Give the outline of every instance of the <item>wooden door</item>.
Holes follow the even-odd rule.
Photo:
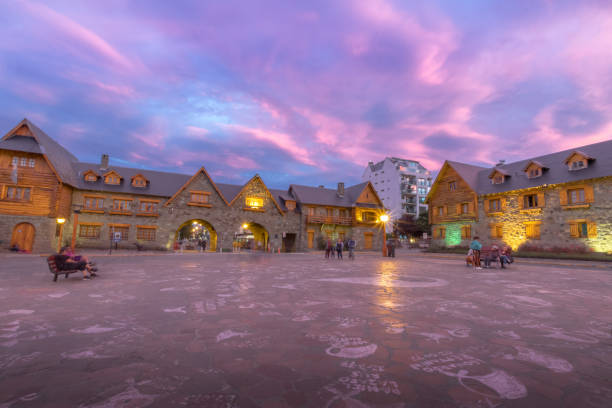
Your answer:
[[[364,233],[364,249],[372,249],[373,234],[371,233]]]
[[[33,225],[28,223],[20,223],[15,226],[12,235],[11,242],[11,246],[15,245],[21,250],[31,251],[33,246],[35,234],[35,229]]]
[[[314,244],[314,231],[309,231],[307,232],[308,236],[308,248],[311,249],[313,248]]]

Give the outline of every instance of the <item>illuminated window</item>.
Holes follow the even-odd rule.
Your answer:
[[[449,186],[449,191],[456,191],[456,182],[454,181],[450,182],[449,181],[448,188]]]
[[[264,202],[263,198],[257,197],[247,197],[245,200],[246,206],[252,208],[259,208],[263,207]]]
[[[128,240],[129,236],[129,226],[125,226],[123,225],[119,226],[109,225],[109,239],[113,239],[117,235],[115,234],[120,234],[120,239],[123,241]]]
[[[526,224],[526,238],[529,239],[540,239],[540,223],[536,223],[532,222]]]
[[[131,207],[131,200],[121,199],[113,199],[113,208],[112,206],[113,211],[118,212],[129,212]]]
[[[103,210],[104,206],[104,198],[94,197],[90,197],[86,196],[84,197],[83,208],[86,210]]]
[[[529,194],[531,195],[527,195],[523,196],[523,208],[529,209],[530,208],[537,208],[538,206],[538,195],[536,194]]]
[[[490,227],[490,237],[495,239],[496,238],[501,239],[503,236],[503,225],[501,224],[491,224]]]
[[[27,187],[7,186],[4,193],[3,199],[13,201],[30,201],[31,193],[31,188]]]
[[[90,172],[85,175],[85,181],[92,182],[98,181],[97,180],[97,176],[93,173]]]
[[[191,192],[190,201],[191,203],[204,204],[208,204],[209,202],[209,196],[210,194],[206,192],[199,192],[193,191]]]
[[[362,222],[375,222],[377,219],[376,213],[374,212],[368,211],[364,211],[366,212],[362,212]]]
[[[156,237],[156,229],[153,227],[143,227],[139,226],[138,228],[137,226],[137,240],[148,241],[155,241]]]
[[[157,212],[158,204],[157,202],[145,201],[141,200],[140,203],[139,208],[139,212],[153,214]]]
[[[98,239],[100,236],[100,232],[101,226],[97,225],[79,224],[79,237],[83,238],[87,238]]]
[[[500,212],[501,210],[501,199],[497,198],[499,199],[495,199],[489,200],[489,212]]]
[[[584,188],[581,188],[577,189],[573,189],[567,190],[567,195],[568,203],[571,204],[580,204],[585,203],[585,192]]]
[[[464,240],[471,239],[472,234],[471,231],[471,225],[466,225],[461,227],[461,239]]]

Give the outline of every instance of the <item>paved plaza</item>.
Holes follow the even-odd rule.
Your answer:
[[[375,407],[609,407],[612,400],[612,269],[514,263],[509,269],[472,270],[456,260],[421,256],[400,252],[398,258],[386,259],[374,254],[359,254],[356,261],[323,260],[320,254],[203,254],[97,257],[102,277],[86,282],[73,275],[54,283],[42,256],[9,256],[0,258],[0,407]]]

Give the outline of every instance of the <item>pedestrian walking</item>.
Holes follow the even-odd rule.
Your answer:
[[[354,260],[355,258],[354,254],[354,250],[356,245],[356,241],[354,239],[350,238],[348,241],[349,257],[349,259]]]
[[[338,260],[344,259],[343,258],[343,253],[342,255],[343,249],[343,243],[341,239],[339,237],[338,240],[336,244],[336,248],[337,256]]]
[[[328,259],[330,258],[331,248],[332,248],[332,244],[330,239],[328,239],[326,243],[325,250],[325,258]]]
[[[470,249],[472,249],[473,253],[473,258],[474,268],[477,269],[482,269],[481,264],[480,255],[482,247],[482,244],[478,241],[479,237],[477,236],[476,235],[470,245]]]

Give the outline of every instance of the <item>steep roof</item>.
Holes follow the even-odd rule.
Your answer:
[[[345,192],[343,196],[339,197],[336,189],[331,189],[291,184],[290,190],[299,202],[305,204],[312,204],[345,207],[351,207],[356,205],[356,201],[369,182],[364,182],[359,184],[345,188]]]
[[[548,184],[559,184],[596,178],[612,176],[612,140],[606,141],[550,154],[527,159],[499,166],[504,171],[511,176],[503,184],[492,184],[488,178],[489,169],[478,173],[478,194],[490,194],[530,188]],[[585,169],[570,171],[564,160],[573,152],[577,152],[593,159]],[[538,162],[547,169],[541,176],[534,178],[528,178],[524,171],[527,164],[532,161]]]
[[[184,174],[157,171],[115,166],[110,166],[106,169],[100,169],[100,164],[84,163],[79,162],[71,164],[77,177],[76,188],[84,190],[112,192],[121,193],[147,195],[162,197],[170,197],[192,177]],[[105,184],[102,176],[95,182],[85,181],[83,176],[89,169],[99,174],[104,174],[110,171],[114,171],[122,177],[122,182],[118,185]],[[139,174],[143,175],[149,182],[145,187],[134,187],[131,183],[131,178]]]
[[[36,140],[31,137],[27,136],[14,135],[12,138],[0,140],[0,149],[32,153],[42,154],[40,147]]]
[[[30,131],[41,153],[45,156],[52,168],[60,179],[64,183],[76,186],[77,180],[71,165],[78,162],[77,158],[51,138],[49,136],[27,119],[23,119],[20,123],[3,136],[1,140],[4,142],[9,141],[14,138],[19,138],[15,141],[8,144],[19,145],[27,147],[27,143],[22,138],[30,136],[16,135],[15,133],[18,129],[25,125]],[[30,142],[30,148],[34,149]],[[35,150],[29,152],[37,153]],[[7,148],[1,145],[0,148]]]
[[[474,191],[478,191],[477,190],[479,178],[479,174],[483,171],[490,171],[490,169],[483,167],[457,162],[451,161],[446,161]]]

